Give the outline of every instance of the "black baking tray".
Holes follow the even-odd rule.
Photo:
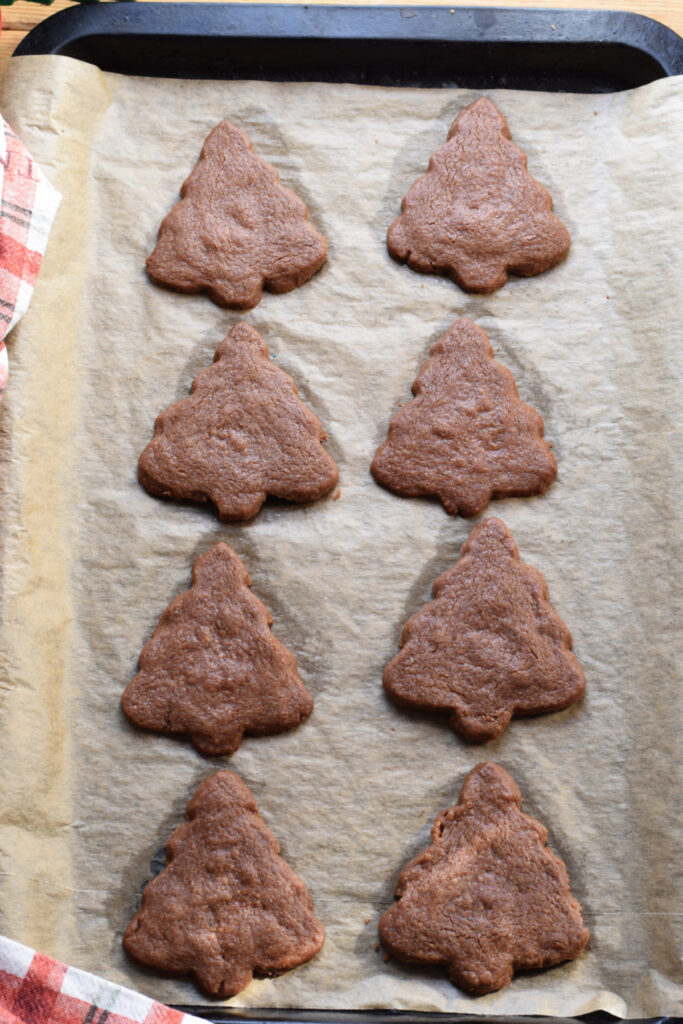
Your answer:
[[[345,82],[389,86],[505,88],[596,93],[638,87],[660,78],[683,73],[683,40],[673,31],[646,17],[624,12],[444,7],[365,7],[233,4],[112,3],[65,9],[38,25],[19,45],[14,55],[55,54],[76,58],[118,73],[163,77]],[[448,1021],[464,1024],[573,1024],[567,1018],[462,1015],[392,1011],[332,1011],[240,1009],[191,1005],[176,1008],[218,1024],[443,1024]],[[597,1011],[575,1019],[594,1024],[617,1019]],[[682,1018],[667,1016],[654,1019],[657,1024],[674,1024]]]
[[[170,77],[348,82],[377,85],[536,89],[545,91],[606,92],[636,87],[660,78],[683,73],[683,40],[675,32],[646,17],[626,12],[493,8],[308,6],[304,5],[111,3],[68,8],[41,23],[19,44],[15,54],[61,54],[93,63],[105,70],[128,74]]]

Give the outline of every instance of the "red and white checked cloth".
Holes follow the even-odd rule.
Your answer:
[[[62,964],[27,947],[0,936],[0,1024],[135,1024],[207,1024],[198,1018],[167,1007],[139,994],[106,981],[94,975]]]
[[[28,307],[47,243],[48,237],[61,197],[57,191],[47,180],[24,146],[4,120],[0,118],[2,130],[0,134],[0,400],[7,382],[8,364],[4,338]]]

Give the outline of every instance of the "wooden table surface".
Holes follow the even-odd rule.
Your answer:
[[[540,0],[448,0],[442,5],[451,8],[461,6],[488,6],[528,8],[576,9],[583,8],[630,11],[646,15],[667,25],[683,36],[683,0],[591,0],[554,0],[547,2]],[[57,11],[73,5],[72,0],[57,0],[49,6],[21,0],[8,7],[0,7],[2,19],[2,33],[0,37],[0,79],[4,73],[11,55],[21,39],[39,22]],[[411,3],[431,5],[439,0],[378,0],[383,4],[399,3],[404,7]],[[337,0],[343,3],[366,3],[372,0]],[[224,2],[224,0],[208,0],[208,2]],[[279,0],[265,0],[265,2],[279,2]],[[320,0],[307,0],[314,3]]]

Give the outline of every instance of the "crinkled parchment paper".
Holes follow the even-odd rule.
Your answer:
[[[680,754],[681,479],[683,80],[671,80],[612,96],[492,93],[573,237],[569,260],[540,278],[512,281],[493,297],[468,296],[447,280],[421,277],[387,257],[384,235],[407,189],[472,93],[302,84],[183,82],[125,79],[64,58],[32,57],[14,60],[0,96],[0,107],[64,197],[31,310],[9,340],[14,376],[0,417],[2,577],[0,655],[0,930],[16,940],[169,1002],[202,1002],[192,984],[161,979],[125,959],[120,939],[151,866],[200,780],[229,763],[250,786],[288,861],[306,882],[328,933],[323,951],[313,962],[279,979],[254,982],[233,1005],[352,1008],[387,1007],[486,1013],[576,1014],[599,1008],[636,1017],[680,1010],[678,867],[681,861]],[[489,333],[499,359],[513,371],[522,397],[541,411],[559,463],[559,478],[544,497],[491,503],[513,532],[524,558],[547,576],[553,602],[572,630],[588,682],[585,702],[563,713],[513,723],[498,741],[481,747],[461,741],[444,722],[398,710],[384,698],[380,680],[407,617],[429,599],[432,580],[454,562],[472,525],[431,501],[401,499],[375,486],[367,469],[432,342],[461,315],[471,316]],[[315,279],[286,296],[269,296],[242,317],[257,328],[325,426],[340,472],[341,496],[306,507],[270,504],[248,525],[221,525],[210,510],[152,499],[136,482],[136,463],[159,411],[182,396],[240,314],[220,310],[204,297],[172,294],[148,283],[143,262],[208,132],[223,117],[239,125],[308,205],[312,222],[330,239],[329,263]],[[378,922],[403,863],[427,843],[433,817],[456,799],[465,773],[482,758],[504,764],[525,794],[525,808],[548,825],[551,847],[563,857],[593,936],[589,950],[574,964],[520,976],[503,992],[473,1000],[454,990],[442,971],[414,970],[385,960],[376,947]],[[119,696],[136,670],[138,654],[170,599],[189,585],[193,558],[220,539],[237,549],[274,617],[274,633],[293,650],[317,705],[310,720],[291,735],[247,740],[232,759],[203,760],[188,743],[134,730],[119,712]]]

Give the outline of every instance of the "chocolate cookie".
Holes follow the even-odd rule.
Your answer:
[[[264,604],[250,592],[251,580],[242,562],[227,544],[219,543],[194,561],[191,589],[177,596],[162,615],[152,637],[140,654],[140,670],[122,695],[122,708],[132,723],[151,730],[188,735],[199,752],[208,756],[231,754],[239,747],[244,733],[265,736],[297,727],[312,711],[313,701],[300,679],[294,657],[270,632],[272,617]]]
[[[565,864],[546,847],[547,831],[539,821],[521,812],[521,793],[509,775],[498,764],[478,764],[465,779],[458,802],[437,817],[432,830],[432,845],[413,859],[400,873],[395,893],[398,900],[382,916],[379,927],[381,939],[391,955],[405,962],[446,966],[452,983],[475,996],[495,991],[509,983],[516,970],[547,967],[577,957],[589,941],[589,932],[583,925],[580,906],[571,894]]]
[[[243,990],[255,976],[278,975],[310,960],[323,947],[324,929],[314,915],[311,898],[305,886],[279,855],[279,844],[262,819],[250,791],[232,771],[224,770],[203,781],[187,806],[185,823],[174,831],[166,847],[166,868],[143,889],[141,905],[128,926],[122,941],[127,952],[142,963],[169,975],[190,975],[207,995],[228,998]]]
[[[388,665],[382,678],[387,693],[401,705],[434,709],[449,713],[452,728],[473,742],[494,739],[505,729],[513,715],[530,715],[559,710],[580,699],[586,686],[583,671],[571,650],[572,634],[550,605],[547,585],[541,573],[522,563],[513,538],[500,519],[490,518],[474,527],[455,566],[443,573],[433,584],[433,600],[409,619],[403,629],[400,652]]]
[[[270,361],[267,347],[258,333],[244,322],[235,326],[216,350],[213,366],[202,371],[193,383],[190,396],[167,409],[156,420],[154,437],[139,459],[139,481],[151,494],[172,498],[215,502],[222,520],[248,520],[258,512],[268,494],[296,502],[311,502],[327,494],[339,480],[336,465],[320,445],[325,436],[318,418],[299,400],[293,379]]]
[[[417,179],[403,200],[401,214],[389,228],[387,240],[391,257],[421,272],[448,275],[467,292],[490,293],[504,286],[509,272],[522,276],[538,275],[566,257],[571,242],[566,228],[552,212],[552,200],[548,191],[528,173],[526,156],[511,140],[507,121],[491,101],[483,97],[465,108],[452,124],[446,143],[433,154],[426,174]]]
[[[266,161],[254,153],[251,142],[243,132],[225,121],[215,128],[205,141],[199,161],[181,188],[181,199],[161,224],[156,247],[147,261],[147,271],[153,281],[184,293],[206,292],[217,305],[235,309],[250,309],[260,301],[263,288],[276,293],[286,292],[304,283],[321,268],[327,257],[327,241],[308,223],[306,206],[295,194],[281,184],[277,171]]]
[[[520,401],[511,373],[493,359],[493,350],[485,333],[467,318],[459,320],[434,344],[411,389],[415,397],[391,421],[387,439],[378,449],[370,469],[377,481],[396,493],[408,497],[437,495],[449,513],[473,516],[483,511],[491,497],[526,496],[545,492],[557,474],[556,460],[543,437],[543,419],[534,409]]]

